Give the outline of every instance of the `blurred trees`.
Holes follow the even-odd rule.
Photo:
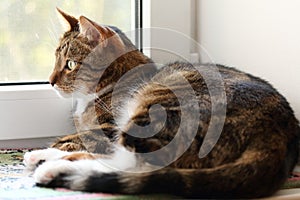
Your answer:
[[[0,5],[0,83],[7,82],[43,81],[48,80],[48,76],[51,72],[54,65],[54,52],[60,36],[64,31],[59,21],[59,17],[56,11],[56,7],[58,7],[71,15],[77,17],[83,15],[101,24],[107,24],[116,26],[125,31],[131,30],[132,12],[131,7],[131,0],[41,0],[1,0]]]

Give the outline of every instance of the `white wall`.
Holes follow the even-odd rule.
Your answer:
[[[195,17],[195,13],[191,11],[193,10],[194,0],[143,0],[144,8],[144,13],[149,13],[144,16],[144,21],[143,26],[145,30],[143,34],[144,34],[144,47],[146,51],[150,49],[150,55],[153,60],[158,64],[162,63],[166,63],[180,59],[190,59],[190,36],[193,35],[193,28],[195,27],[192,22]]]
[[[198,29],[198,39],[203,46],[209,53],[215,62],[232,66],[262,77],[270,82],[288,99],[295,111],[299,120],[300,118],[300,19],[300,0],[200,0],[197,2],[198,12],[198,19],[197,23]]]

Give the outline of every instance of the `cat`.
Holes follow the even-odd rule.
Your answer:
[[[285,98],[281,95],[266,81],[233,68],[220,65],[215,66],[222,79],[223,85],[216,81],[210,64],[191,64],[187,62],[175,62],[158,69],[153,61],[138,50],[122,32],[116,27],[100,25],[84,16],[76,18],[58,9],[68,26],[68,30],[64,34],[56,51],[56,61],[54,70],[49,81],[62,95],[69,94],[76,99],[74,118],[78,133],[59,138],[50,148],[29,152],[24,155],[24,162],[28,170],[32,171],[37,185],[47,187],[63,187],[75,190],[124,194],[168,194],[185,198],[253,198],[269,196],[278,190],[291,173],[298,160],[298,144],[300,132],[299,123]],[[219,138],[207,137],[211,122],[214,122],[213,133],[220,126],[222,130]],[[224,98],[213,98],[214,91],[224,87]],[[199,153],[202,146],[213,148],[201,157]],[[222,123],[222,107],[225,106],[224,120]],[[205,76],[213,80],[209,86]],[[226,99],[226,106],[222,100]],[[212,111],[215,105],[216,111]]]

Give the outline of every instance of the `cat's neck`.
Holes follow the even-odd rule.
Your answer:
[[[123,76],[128,72],[138,66],[143,67],[145,64],[148,67],[142,68],[144,77],[148,75],[146,74],[153,74],[155,73],[157,69],[153,61],[138,50],[134,50],[125,54],[118,58],[113,62],[110,65],[103,74],[96,88],[96,93],[100,93],[103,88],[107,88],[109,85],[117,83],[120,79]]]

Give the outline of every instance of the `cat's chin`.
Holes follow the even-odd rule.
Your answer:
[[[58,95],[60,98],[71,98],[72,96],[72,94],[71,93],[67,93],[63,91],[56,86],[54,86],[54,90]]]

